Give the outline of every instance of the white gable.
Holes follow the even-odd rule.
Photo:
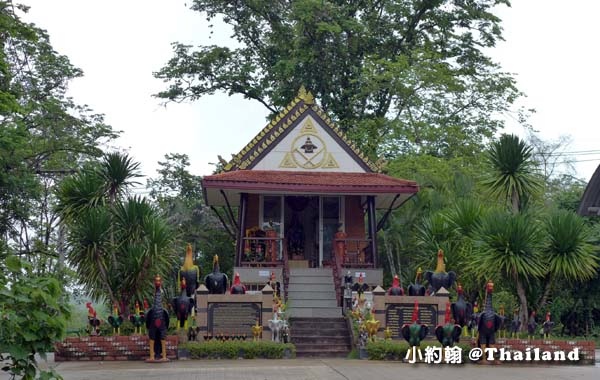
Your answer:
[[[253,169],[258,170],[312,171],[343,172],[359,172],[364,173],[365,171],[324,128],[309,115],[306,115],[296,126],[259,161],[254,165]]]

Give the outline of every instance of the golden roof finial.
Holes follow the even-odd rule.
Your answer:
[[[314,104],[314,97],[310,91],[307,91],[303,84],[298,91],[297,97],[302,100],[303,100],[306,105],[310,105]]]

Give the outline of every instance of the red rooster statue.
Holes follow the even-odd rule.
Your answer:
[[[236,272],[234,277],[234,281],[233,284],[230,289],[230,294],[245,294],[246,292],[246,288],[241,282],[240,278],[240,274]]]
[[[424,340],[428,333],[429,329],[427,325],[419,323],[419,310],[418,301],[415,301],[412,316],[412,324],[404,324],[401,329],[401,333],[404,339],[408,342],[410,347],[419,347],[422,340]]]
[[[90,330],[89,331],[91,336],[95,336],[100,335],[100,332],[99,327],[101,323],[101,322],[97,317],[96,311],[95,310],[92,306],[91,302],[86,302],[86,307],[88,310],[88,322],[90,326]]]
[[[549,310],[546,314],[545,320],[542,325],[543,335],[543,339],[548,339],[550,335],[550,333],[555,324],[551,319],[551,314]]]
[[[482,348],[486,348],[495,343],[495,333],[499,330],[501,323],[501,319],[499,315],[494,312],[492,304],[493,282],[488,281],[486,288],[486,297],[484,309],[479,315],[478,328],[478,345]]]
[[[161,359],[157,360],[165,362],[168,361],[166,350],[166,340],[167,330],[169,326],[169,314],[162,306],[162,296],[161,292],[162,280],[158,274],[154,281],[155,291],[153,307],[146,312],[146,327],[148,331],[149,339],[150,357],[145,361],[150,362],[156,362],[155,355],[157,351],[161,353]]]
[[[404,291],[400,284],[400,281],[398,275],[394,275],[392,286],[388,289],[387,295],[397,296],[402,296],[404,295]]]
[[[450,302],[446,302],[445,318],[444,325],[438,325],[435,330],[435,333],[438,340],[442,345],[442,347],[452,347],[456,343],[458,343],[462,332],[462,329],[460,325],[451,322],[450,313],[451,315],[451,307]]]

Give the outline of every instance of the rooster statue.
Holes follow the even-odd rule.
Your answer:
[[[176,297],[172,299],[172,306],[174,311],[175,311],[178,322],[178,330],[183,329],[187,329],[187,322],[190,315],[194,306],[194,299],[188,296],[187,295],[187,286],[186,279],[187,278],[183,277],[180,282],[181,292],[180,296]]]
[[[409,285],[408,288],[408,295],[411,296],[425,296],[426,292],[425,285],[424,287],[421,283],[422,279],[422,270],[419,266],[416,273],[415,281],[414,283]]]
[[[476,300],[473,305],[473,311],[470,318],[467,326],[469,331],[471,332],[471,336],[473,339],[476,335],[480,316],[478,303]]]
[[[352,289],[352,290],[357,292],[359,304],[363,299],[363,296],[362,298],[364,292],[369,290],[369,288],[368,284],[364,283],[364,280],[362,272],[359,275],[358,282],[353,284]]]
[[[521,322],[519,317],[518,308],[514,310],[513,314],[513,318],[510,324],[510,328],[511,338],[515,338],[517,337],[521,327]]]
[[[122,325],[123,321],[123,317],[119,313],[119,308],[117,303],[115,303],[113,307],[113,314],[108,317],[108,321],[111,326],[113,327],[113,331],[115,335],[119,335],[120,333],[120,326]]]
[[[484,349],[495,343],[495,335],[500,327],[501,321],[500,317],[493,309],[492,301],[493,289],[494,284],[489,280],[486,286],[486,297],[484,309],[479,316],[478,327],[478,346]]]
[[[252,328],[251,328],[253,336],[253,340],[256,341],[260,340],[260,339],[262,336],[263,327],[259,324],[259,320],[257,318],[256,323]]]
[[[400,281],[398,275],[394,275],[392,286],[388,289],[387,293],[388,295],[397,296],[402,296],[404,295],[404,291],[400,284]]]
[[[200,284],[200,278],[201,272],[199,267],[193,263],[192,252],[192,246],[188,242],[186,249],[186,255],[183,264],[178,273],[178,283],[181,283],[181,279],[184,278],[186,281],[186,293],[187,297],[195,297],[196,290]]]
[[[213,262],[213,271],[205,277],[205,284],[210,294],[225,294],[227,289],[228,278],[226,274],[220,272],[219,263],[219,259],[218,255],[214,255]]]
[[[456,343],[458,343],[462,332],[462,329],[460,325],[451,322],[451,304],[447,301],[446,306],[444,325],[438,325],[435,330],[435,334],[438,340],[442,345],[442,347],[452,347]]]
[[[555,324],[551,319],[551,314],[549,310],[546,314],[545,320],[542,325],[543,337],[544,339],[548,339],[553,328]]]
[[[468,336],[466,327],[470,320],[473,313],[473,308],[470,303],[465,301],[463,287],[458,283],[457,290],[457,301],[451,304],[452,316],[456,323],[461,326],[464,331],[464,336]]]
[[[505,315],[505,308],[503,304],[502,303],[499,307],[499,314],[501,321],[499,329],[499,332],[500,338],[506,338],[507,322],[507,318]]]
[[[134,328],[134,333],[137,334],[142,334],[142,326],[144,325],[145,321],[145,314],[144,312],[140,310],[140,306],[138,300],[137,302],[136,300],[135,305],[134,313],[129,315],[129,319],[132,324],[133,324]]]
[[[97,314],[95,310],[92,306],[91,302],[86,302],[86,307],[88,310],[88,315],[89,331],[91,336],[95,336],[100,335],[100,332],[99,327],[101,323],[101,321],[97,318]]]
[[[401,329],[401,333],[404,339],[408,342],[410,347],[419,347],[422,340],[424,340],[428,333],[429,329],[427,325],[419,323],[419,310],[418,301],[415,301],[412,316],[412,324],[404,324]]]
[[[246,287],[241,283],[240,276],[240,275],[237,271],[234,276],[234,281],[231,287],[230,288],[230,294],[245,294],[246,292]]]
[[[437,255],[437,265],[435,271],[426,271],[424,275],[425,280],[427,280],[431,289],[431,294],[435,294],[437,292],[443,287],[447,290],[451,288],[454,283],[456,279],[456,273],[452,271],[448,272],[445,271],[444,255],[443,250],[439,249]]]
[[[531,313],[527,324],[528,336],[529,339],[532,339],[535,334],[536,329],[538,324],[536,320],[536,313],[537,312],[533,311]]]
[[[167,330],[169,326],[169,314],[162,306],[162,296],[161,292],[162,282],[161,276],[157,275],[154,281],[155,291],[153,307],[146,312],[146,327],[148,331],[149,339],[150,357],[145,361],[150,362],[160,361],[165,362],[169,361],[167,357],[166,346],[166,340]],[[161,359],[157,360],[155,358],[155,354],[157,351],[161,353]]]

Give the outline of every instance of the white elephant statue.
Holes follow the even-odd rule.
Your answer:
[[[274,314],[273,312],[273,319],[269,320],[268,323],[270,329],[272,334],[272,341],[279,342],[281,341],[281,331],[285,323],[287,326],[287,322],[279,318],[279,313],[275,312]]]

